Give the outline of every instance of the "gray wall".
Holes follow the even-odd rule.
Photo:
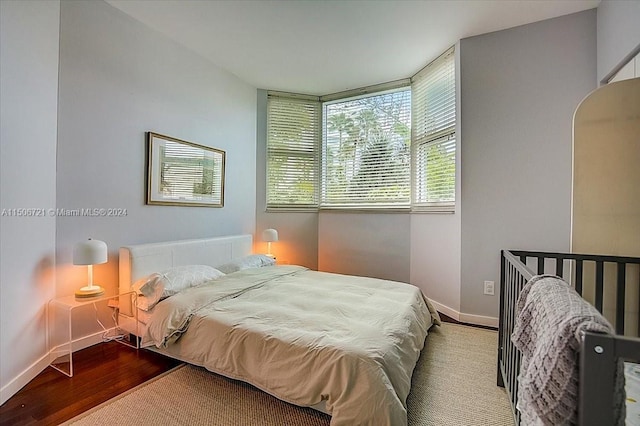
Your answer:
[[[323,271],[366,276],[405,282],[410,281],[410,267],[411,221],[410,214],[396,213],[354,213],[322,212],[319,219],[319,269]]]
[[[572,117],[577,105],[596,85],[596,11],[591,10],[507,30],[461,40],[462,146],[462,202],[461,311],[473,314],[494,316],[498,314],[499,297],[483,296],[483,280],[499,281],[499,253],[501,249],[570,250]]]
[[[640,48],[640,1],[623,1],[603,0],[598,7],[597,12],[597,80],[602,81],[607,76],[616,70],[619,66],[624,65],[625,59],[635,49]]]
[[[102,1],[83,2],[63,1],[61,9],[59,124],[57,188],[58,208],[123,208],[128,210],[125,217],[57,217],[58,295],[70,294],[87,279],[85,269],[72,266],[70,252],[76,242],[90,237],[104,240],[109,246],[110,262],[95,268],[96,281],[108,288],[117,289],[117,250],[121,245],[147,242],[255,232],[256,157],[256,89]],[[221,208],[145,206],[145,131],[153,131],[226,151],[225,207]]]
[[[46,323],[46,304],[55,294],[54,256],[55,252],[55,217],[48,215],[46,210],[56,207],[56,146],[60,1],[7,2],[1,1],[0,9],[0,207],[3,211],[0,221],[0,381],[0,405],[48,365]],[[43,208],[45,216],[12,216],[3,209]]]

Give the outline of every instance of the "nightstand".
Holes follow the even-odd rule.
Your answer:
[[[48,304],[48,336],[49,340],[50,366],[69,377],[73,377],[73,351],[80,349],[79,339],[74,340],[74,331],[84,334],[96,323],[101,327],[101,331],[91,333],[88,338],[99,339],[106,341],[113,340],[139,350],[137,310],[133,308],[131,316],[124,319],[131,324],[127,329],[135,332],[135,336],[130,336],[130,331],[126,331],[120,326],[119,306],[136,306],[137,296],[135,290],[128,293],[104,295],[82,299],[70,296],[53,299]]]

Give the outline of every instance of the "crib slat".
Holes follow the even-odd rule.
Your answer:
[[[602,261],[596,261],[596,287],[595,302],[595,306],[598,311],[602,313],[603,311],[603,305],[604,283],[604,267]]]
[[[544,274],[545,258],[541,256],[539,257],[537,257],[537,274],[539,275]]]
[[[507,324],[508,336],[505,340],[510,340],[510,337],[513,331],[513,318],[515,310],[514,297],[515,283],[513,279],[515,272],[511,266],[511,281],[509,285],[509,296],[508,294],[509,306],[510,306],[508,311]],[[513,371],[513,344],[509,341],[507,343],[507,354],[506,352],[507,359],[507,363],[506,368],[508,377],[509,385],[509,390],[512,395]]]
[[[617,283],[616,306],[616,322],[615,326],[617,334],[624,334],[625,308],[625,295],[626,273],[626,265],[623,263],[617,263]]]
[[[501,372],[503,345],[504,326],[503,322],[504,310],[505,306],[504,301],[506,277],[506,262],[503,251],[501,251],[500,281],[500,290],[499,294],[500,296],[499,319],[498,342],[497,367],[496,370],[497,374],[496,381],[497,386],[504,387],[504,381]]]
[[[582,296],[583,288],[583,261],[581,260],[576,260],[576,269],[575,288],[576,292]]]
[[[579,392],[580,396],[579,403],[579,424],[587,426],[614,425],[613,419],[612,400],[603,400],[603,395],[612,396],[614,387],[614,375],[615,355],[614,342],[611,336],[601,335],[596,333],[586,332],[581,345],[580,355],[580,365]],[[604,389],[612,391],[602,393]],[[608,409],[602,409],[603,405]]]
[[[558,257],[557,259],[556,257],[556,276],[563,277],[563,267],[564,265],[563,258]]]

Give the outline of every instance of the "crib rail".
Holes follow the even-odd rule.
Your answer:
[[[578,415],[581,426],[595,426],[620,424],[618,417],[622,414],[621,407],[616,407],[616,402],[624,404],[623,398],[617,400],[615,396],[616,385],[615,380],[615,375],[610,373],[618,370],[621,375],[623,367],[619,365],[620,359],[627,361],[640,362],[640,339],[628,338],[590,332],[586,332],[580,354],[580,362],[581,368],[580,372],[579,387],[580,398]],[[605,403],[609,403],[615,408],[612,410],[602,409],[603,399]],[[607,401],[605,397],[611,397],[613,401]]]
[[[528,265],[530,260],[534,259],[536,274],[552,273],[573,284],[575,289],[580,295],[584,296],[585,271],[589,265],[595,266],[595,297],[593,305],[603,314],[604,305],[605,285],[615,285],[616,289],[615,329],[617,334],[625,334],[625,322],[626,280],[630,265],[640,265],[640,258],[616,256],[608,256],[562,253],[522,251],[513,250],[509,252],[517,257],[523,264]],[[608,263],[615,267],[614,275],[609,280],[605,274],[605,267]],[[573,274],[572,279],[567,278],[569,274]],[[640,317],[637,324],[640,330]],[[548,269],[550,265],[552,270]],[[533,270],[526,268],[531,272]],[[638,335],[637,331],[634,335]]]
[[[525,262],[521,262],[511,252],[502,250],[501,259],[500,302],[498,347],[497,384],[506,390],[510,400],[515,424],[520,425],[520,414],[516,407],[518,393],[517,378],[521,363],[521,354],[510,340],[515,325],[516,303],[520,292],[524,286],[535,274],[527,267]]]
[[[554,274],[572,283],[576,291],[583,296],[586,280],[595,288],[594,305],[599,311],[603,312],[605,292],[611,286],[615,286],[615,328],[617,334],[625,334],[625,310],[627,302],[626,287],[628,274],[639,274],[640,258],[575,254],[513,250],[502,250],[501,256],[500,301],[497,374],[497,385],[505,388],[511,401],[515,424],[520,425],[520,415],[515,406],[518,398],[517,379],[521,363],[521,355],[510,339],[516,320],[516,303],[523,287],[535,274]],[[588,363],[603,362],[603,357],[595,359],[589,357]],[[636,300],[635,308],[637,313],[640,300]],[[640,317],[636,328],[640,332]]]

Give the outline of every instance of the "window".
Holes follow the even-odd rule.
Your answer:
[[[444,210],[451,211],[455,205],[456,104],[455,99],[455,63],[454,50],[450,50],[430,64],[412,78],[412,92],[413,96],[412,113],[413,125],[412,130],[413,156],[413,203],[414,209]]]
[[[354,98],[325,104],[323,118],[323,163],[321,207],[408,207],[410,203],[410,147],[411,93],[408,87],[404,89],[365,97]]]
[[[268,123],[267,128],[267,208],[318,208],[320,127],[321,123],[321,111],[319,99],[310,97],[288,97],[269,94],[267,104]]]
[[[267,106],[267,209],[342,208],[411,209],[415,211],[453,211],[455,206],[456,142],[455,56],[452,48],[411,78],[346,93],[319,97],[269,92]]]

